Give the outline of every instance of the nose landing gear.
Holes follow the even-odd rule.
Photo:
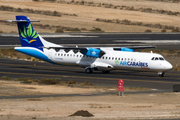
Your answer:
[[[164,74],[166,73],[162,72],[158,72],[159,77],[164,77]]]

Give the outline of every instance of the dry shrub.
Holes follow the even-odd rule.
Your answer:
[[[67,83],[70,84],[76,84],[76,81],[75,80],[71,80]]]
[[[152,32],[152,31],[148,29],[144,32]]]
[[[61,79],[59,78],[50,78],[52,79],[48,78],[43,78],[37,82],[39,83],[37,84],[43,84],[47,85],[60,84],[61,83]]]
[[[30,77],[25,77],[27,78],[19,78],[14,80],[19,81],[22,83],[27,84],[32,84],[30,83],[38,81]]]
[[[11,57],[16,56],[17,56],[16,52],[18,52],[13,49],[15,48],[10,48],[8,49],[1,49],[0,52],[1,54],[2,52],[3,56],[13,56]]]
[[[2,76],[1,79],[4,80],[10,80],[12,79],[6,76]]]
[[[95,28],[89,31],[96,32],[103,32],[105,31],[101,30],[101,28],[92,27]]]
[[[60,33],[64,32],[62,28],[57,28],[55,32],[56,33]]]
[[[52,2],[56,2],[56,0],[44,0],[42,1]]]
[[[82,86],[93,86],[93,84],[88,82],[87,80],[86,82],[79,84]]]
[[[166,29],[162,29],[161,32],[166,32]]]
[[[88,29],[84,28],[81,28],[82,31],[86,31]]]
[[[172,32],[179,32],[179,29],[173,29]]]

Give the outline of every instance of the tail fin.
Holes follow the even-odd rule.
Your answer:
[[[34,47],[38,48],[40,47],[42,48],[44,46],[41,40],[41,38],[37,32],[33,29],[31,22],[28,17],[24,16],[16,16],[16,20],[18,27],[19,34],[20,38],[21,46],[24,47]]]

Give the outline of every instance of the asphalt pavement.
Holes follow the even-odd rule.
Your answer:
[[[158,77],[157,73],[151,72],[141,72],[122,70],[118,70],[112,71],[108,74],[104,74],[101,72],[95,72],[92,74],[86,74],[83,68],[78,67],[74,66],[68,66],[54,65],[49,63],[29,62],[30,61],[15,60],[0,58],[0,76],[7,76],[12,78],[29,77],[39,79],[44,77],[49,78],[60,78],[65,81],[74,80],[78,82],[83,82],[87,81],[96,85],[101,86],[116,87],[117,85],[118,79],[125,79],[125,87],[137,87],[144,88],[157,89],[161,91],[165,91],[172,92],[173,84],[180,84],[180,72],[176,71],[172,71],[166,72],[165,77]],[[58,44],[70,46],[80,45],[81,46],[125,46],[148,45],[155,45],[159,49],[180,49],[179,45],[180,45],[180,33],[170,33],[166,34],[162,33],[120,33],[63,33],[61,34],[42,34],[42,37],[48,41]],[[20,45],[18,34],[0,34],[0,49],[3,48],[18,46]]]
[[[173,90],[173,85],[178,84],[180,84],[180,72],[176,71],[172,71],[166,72],[165,76],[164,77],[160,77],[154,72],[141,72],[122,70],[116,70],[112,71],[108,74],[103,74],[102,72],[98,71],[91,74],[86,74],[83,68],[78,67],[74,66],[67,66],[55,65],[48,63],[44,63],[34,62],[19,60],[15,60],[3,58],[0,58],[0,77],[5,76],[9,76],[7,77],[14,78],[31,77],[36,79],[47,78],[61,78],[62,81],[67,81],[74,80],[77,82],[82,83],[86,81],[87,81],[95,85],[102,86],[113,87],[117,87],[118,85],[118,80],[120,79],[124,79],[125,83],[125,87],[134,88],[138,87],[139,88],[145,88],[156,89],[160,91],[168,92],[172,92]]]

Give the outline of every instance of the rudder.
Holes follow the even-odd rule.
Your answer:
[[[24,16],[16,16],[17,25],[18,27],[19,35],[21,43],[21,46],[24,47],[35,47],[40,49],[44,46],[40,39],[39,34],[34,30],[32,25],[31,22],[28,17]]]

